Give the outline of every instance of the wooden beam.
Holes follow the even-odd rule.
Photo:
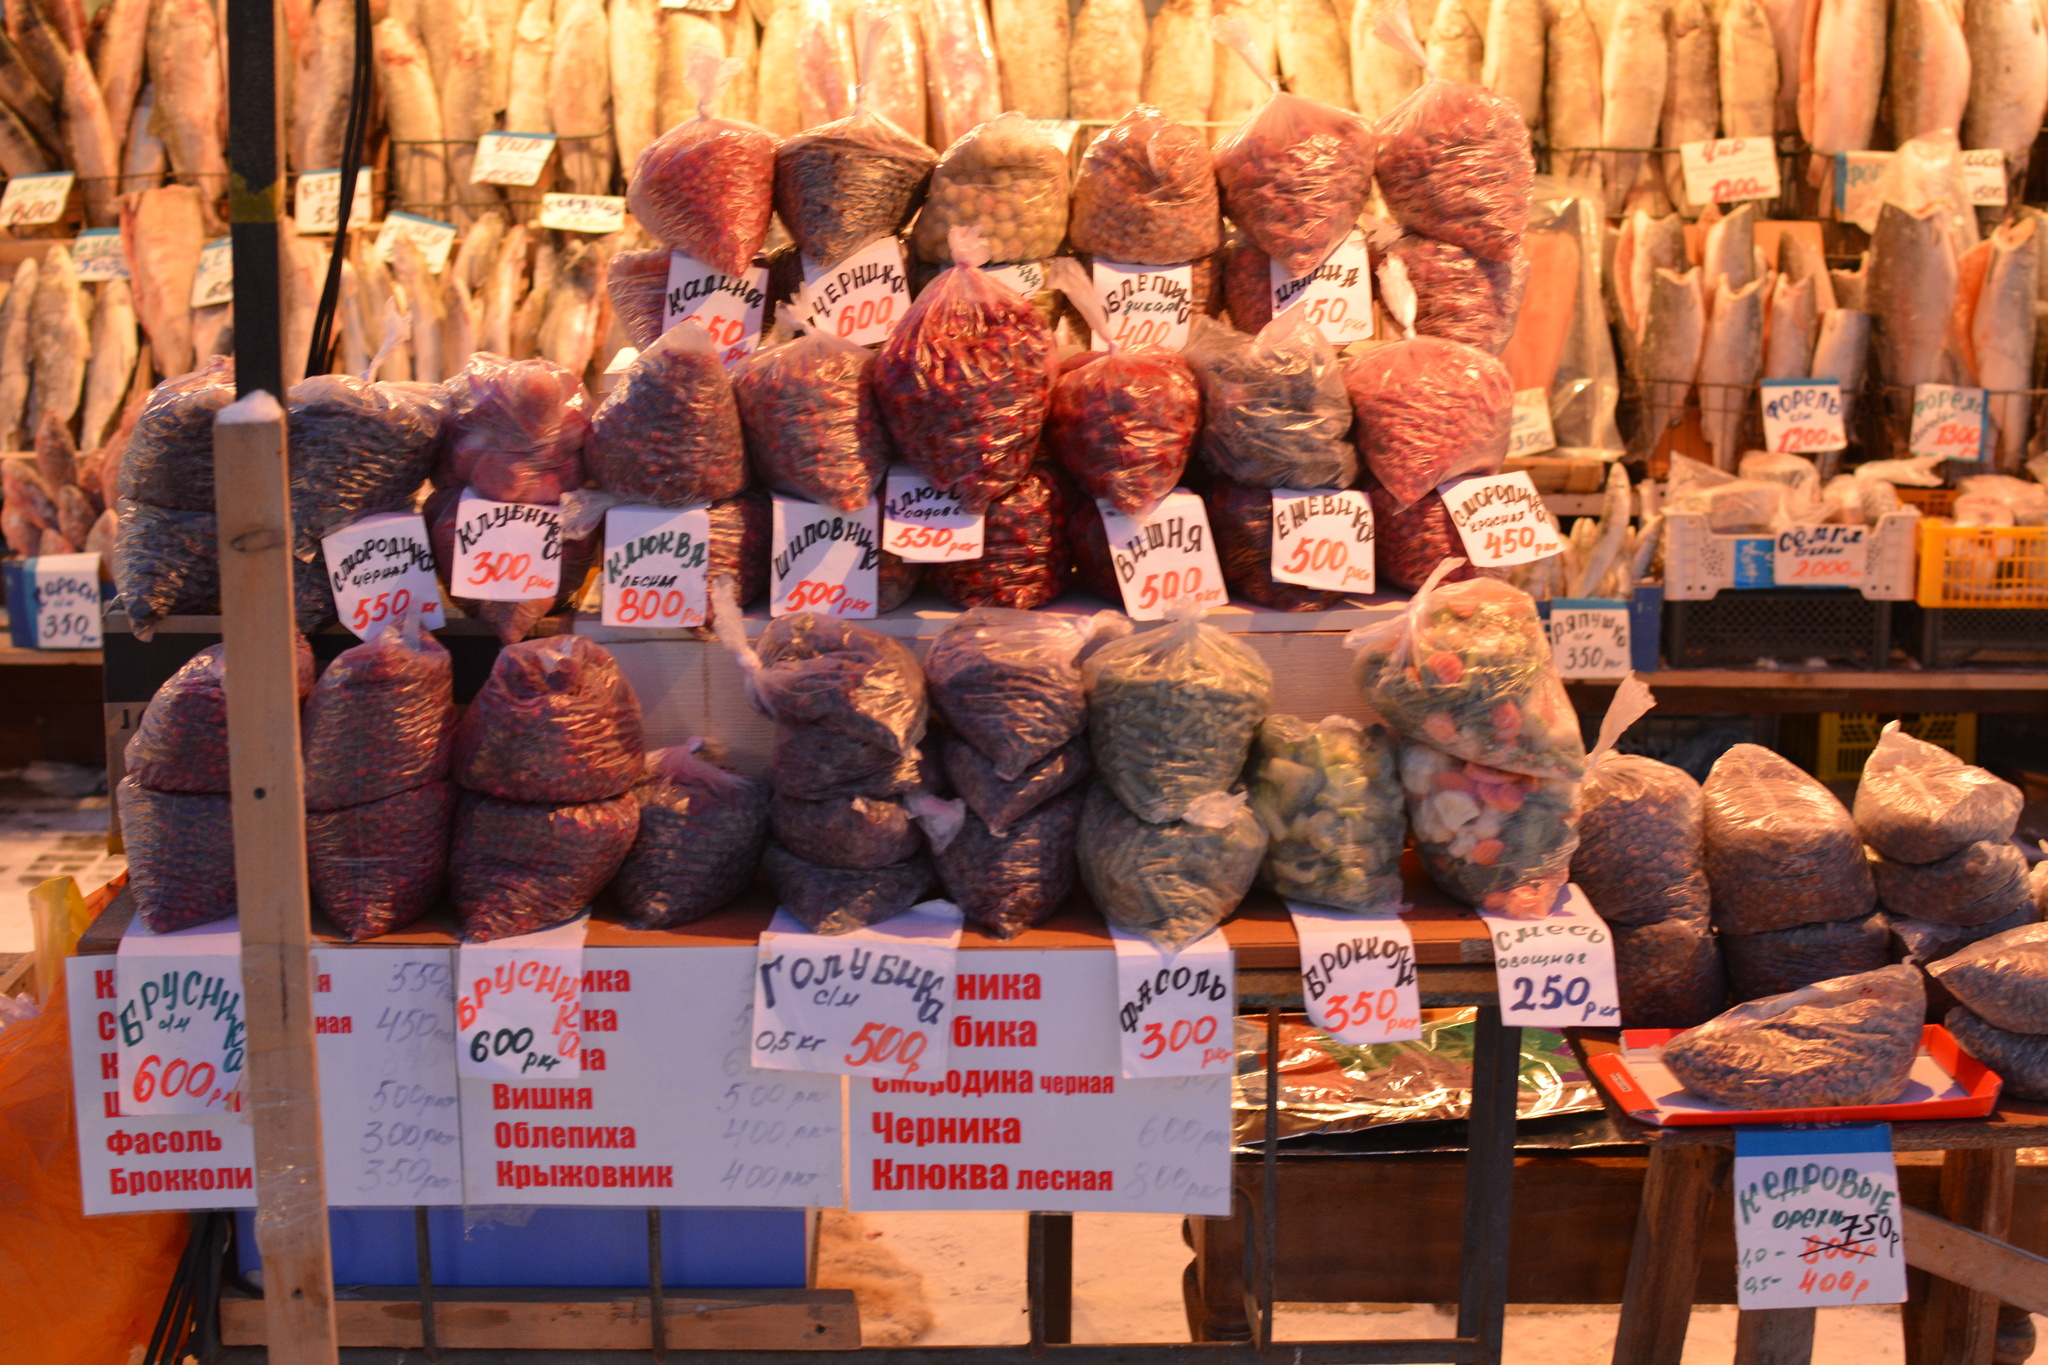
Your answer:
[[[1908,1206],[1903,1209],[1906,1262],[1944,1280],[1963,1285],[2034,1313],[2048,1313],[2048,1259],[1963,1227],[1932,1214]]]
[[[1630,1257],[1613,1358],[1614,1365],[1680,1365],[1697,1285],[1708,1215],[1716,1187],[1732,1156],[1722,1147],[1685,1147],[1661,1144],[1651,1147]]]
[[[1744,1310],[1739,1313],[1733,1365],[1811,1365],[1816,1309],[1806,1308]]]

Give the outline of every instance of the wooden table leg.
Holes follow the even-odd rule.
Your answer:
[[[1705,1226],[1714,1189],[1732,1157],[1726,1148],[1661,1144],[1651,1147],[1629,1265],[1613,1359],[1615,1365],[1680,1365],[1698,1278]]]
[[[1918,1338],[1907,1341],[1910,1365],[1992,1365],[1996,1348],[1999,1302],[1994,1296],[1930,1276],[1928,1302],[1917,1316]],[[1945,1153],[1941,1185],[1941,1215],[1954,1223],[2003,1240],[2009,1233],[2018,1155],[2013,1149],[1956,1149]]]
[[[1816,1310],[1809,1308],[1746,1310],[1739,1313],[1734,1365],[1811,1365]]]

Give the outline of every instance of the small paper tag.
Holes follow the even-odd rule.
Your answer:
[[[388,264],[392,258],[392,245],[400,235],[411,239],[420,249],[424,263],[432,274],[442,273],[447,263],[458,231],[455,225],[400,211],[388,213],[374,245],[378,261]]]
[[[102,647],[101,620],[102,602],[99,577],[101,555],[94,552],[33,557],[26,561],[32,585],[35,647],[39,649],[97,649]]]
[[[1907,1298],[1901,1210],[1890,1124],[1737,1126],[1732,1185],[1740,1280],[1737,1306],[1745,1310],[1899,1303]]]
[[[423,517],[413,513],[387,513],[365,517],[333,531],[321,539],[323,557],[340,622],[360,639],[368,640],[386,624],[418,611],[422,627],[431,630],[443,626],[442,605],[429,536]]]
[[[1964,187],[1969,201],[1973,206],[2002,207],[2008,202],[2007,170],[2005,154],[2001,149],[1963,150],[1962,159]]]
[[[557,507],[487,500],[466,488],[460,496],[455,534],[456,561],[451,573],[451,591],[458,597],[495,601],[529,601],[555,598],[561,585],[561,513]]]
[[[755,977],[751,1062],[756,1068],[906,1079],[915,1076],[945,1076],[950,1055],[949,1028],[962,914],[951,902],[932,899],[878,924],[834,936],[812,932],[783,909],[760,936]]]
[[[1354,490],[1305,490],[1274,489],[1271,493],[1272,529],[1269,573],[1277,581],[1328,591],[1370,593],[1375,589],[1374,519],[1368,495]]]
[[[1614,599],[1582,599],[1560,598],[1552,601],[1548,626],[1552,652],[1559,674],[1566,679],[1620,679],[1631,671],[1631,628],[1627,603]]]
[[[335,231],[339,213],[341,174],[339,169],[305,172],[299,178],[295,194],[294,217],[300,235],[328,235]],[[373,175],[369,166],[358,169],[356,186],[350,209],[350,226],[354,228],[364,226],[373,220]]]
[[[190,294],[190,308],[199,308],[229,303],[233,298],[233,262],[231,237],[221,237],[205,244],[201,251]]]
[[[486,132],[478,139],[472,163],[470,180],[471,184],[495,184],[531,187],[535,185],[556,147],[556,136],[546,133]]]
[[[911,562],[940,563],[980,559],[983,553],[985,516],[965,513],[956,496],[933,487],[921,474],[906,465],[892,465],[886,474],[883,510],[883,548]]]
[[[129,270],[119,230],[115,228],[83,228],[74,239],[72,247],[72,262],[78,279],[82,281],[98,281],[129,278]]]
[[[588,915],[573,920],[533,933],[479,943],[461,942],[456,953],[458,1049],[458,1074],[467,1078],[557,1080],[581,1075],[581,983]]]
[[[1770,586],[1813,586],[1858,587],[1863,579],[1868,560],[1869,527],[1862,525],[1796,525],[1779,532],[1774,550]]]
[[[699,627],[709,621],[708,577],[709,511],[704,507],[677,510],[638,506],[618,506],[607,511],[601,585],[601,623],[605,625],[674,628]]]
[[[660,0],[660,7],[664,9],[711,13],[730,12],[737,0]]]
[[[1833,173],[1835,216],[1839,221],[1854,222],[1868,232],[1874,231],[1883,200],[1879,185],[1895,153],[1862,151],[1835,153]]]
[[[805,611],[854,619],[871,619],[878,615],[880,506],[872,497],[860,512],[847,513],[806,500],[778,494],[772,497],[771,566],[771,616],[779,617]]]
[[[1163,266],[1134,265],[1095,260],[1091,277],[1105,314],[1110,336],[1096,339],[1098,347],[1107,342],[1125,350],[1181,350],[1186,344],[1193,314],[1191,265]]]
[[[238,919],[232,918],[159,935],[139,916],[134,917],[122,938],[113,965],[113,994],[100,1017],[99,1041],[102,1047],[118,1038],[119,1109],[121,1117],[239,1113],[248,1042],[242,984]]]
[[[1067,119],[1033,118],[1029,122],[1034,131],[1045,138],[1058,148],[1063,156],[1070,156],[1081,125],[1078,120]]]
[[[76,175],[71,170],[10,177],[0,197],[0,226],[28,226],[54,223],[63,216]]]
[[[767,298],[768,271],[765,265],[755,264],[742,276],[729,276],[679,252],[670,253],[663,331],[689,319],[703,326],[721,352],[722,363],[728,368],[758,347]]]
[[[1269,278],[1274,316],[1298,304],[1334,347],[1368,339],[1374,335],[1374,311],[1369,251],[1363,231],[1354,229],[1312,273],[1292,277],[1278,260],[1269,263]]]
[[[1776,198],[1780,192],[1780,178],[1775,142],[1770,137],[1738,137],[1687,143],[1680,146],[1686,197],[1692,204],[1722,204]]]
[[[1027,300],[1046,289],[1046,263],[1042,261],[1025,261],[985,267],[983,272],[986,277],[997,280]]]
[[[1480,913],[1491,933],[1503,1025],[1559,1028],[1565,1026],[1616,1027],[1621,1023],[1611,929],[1599,918],[1576,885],[1563,887],[1549,915],[1540,919],[1519,919]]]
[[[1509,458],[1538,454],[1555,448],[1556,444],[1547,391],[1541,388],[1532,388],[1513,393]]]
[[[1112,925],[1117,972],[1117,1006],[1122,1076],[1138,1078],[1233,1074],[1234,1067],[1233,1027],[1235,974],[1234,952],[1219,928],[1174,952]]]
[[[1915,386],[1909,448],[1913,456],[1934,456],[1963,461],[1979,461],[1985,457],[1987,390],[1925,383]]]
[[[1838,450],[1846,448],[1839,384],[1830,380],[1764,379],[1759,386],[1766,447],[1778,453],[1808,453]]]
[[[807,259],[803,260],[803,306],[814,329],[861,346],[883,341],[912,302],[900,239],[884,235],[829,270],[816,267]]]
[[[1198,495],[1178,487],[1149,514],[1137,517],[1120,512],[1108,499],[1096,500],[1127,615],[1138,621],[1160,620],[1171,603],[1184,598],[1205,609],[1222,605],[1228,597],[1203,502]]]
[[[1562,546],[1558,531],[1527,471],[1502,474],[1470,476],[1449,481],[1437,488],[1460,534],[1467,556],[1475,567],[1502,567],[1534,562],[1559,552]]]
[[[625,225],[625,199],[621,196],[589,195],[548,192],[543,194],[538,223],[544,228],[601,235],[621,231]]]
[[[1412,932],[1396,911],[1368,914],[1346,913],[1285,901],[1298,934],[1304,1002],[1311,1023],[1340,1042],[1359,1045],[1415,1039],[1421,1036],[1419,993]]]

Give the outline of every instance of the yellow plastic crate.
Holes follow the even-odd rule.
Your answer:
[[[1973,607],[2048,608],[2048,527],[1960,527],[1940,518],[1922,518],[1915,599],[1924,608]]]
[[[1821,713],[1813,718],[1812,773],[1821,782],[1852,782],[1859,779],[1866,761],[1876,745],[1885,722],[1897,718],[1904,732],[1948,750],[1969,763],[1976,760],[1977,713],[1930,713],[1890,716],[1873,713]],[[1788,736],[1795,744],[1806,735]]]

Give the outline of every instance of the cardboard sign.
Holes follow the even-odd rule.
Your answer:
[[[1174,952],[1112,925],[1117,974],[1116,1019],[1119,1031],[1121,1074],[1126,1077],[1229,1076],[1234,1072],[1234,953],[1219,928]]]
[[[1275,489],[1271,491],[1272,531],[1269,571],[1274,580],[1327,591],[1369,593],[1375,590],[1374,522],[1369,498],[1362,492],[1350,490],[1303,490]]]
[[[1680,146],[1686,199],[1695,204],[1724,204],[1763,199],[1774,199],[1780,194],[1780,175],[1774,139],[1767,137],[1738,137],[1687,143]]]
[[[604,625],[673,628],[701,627],[709,621],[708,570],[710,519],[708,508],[671,509],[620,505],[607,511],[601,582],[601,621]]]
[[[1559,533],[1528,472],[1461,477],[1442,484],[1437,490],[1460,534],[1467,557],[1475,567],[1502,567],[1534,562],[1559,552],[1563,548]]]
[[[1839,450],[1846,447],[1839,384],[1830,380],[1784,380],[1764,379],[1759,386],[1766,446],[1771,452],[1800,454]]]
[[[932,899],[878,924],[835,935],[815,934],[782,909],[758,941],[751,1062],[759,1069],[898,1078],[943,1075],[949,1063],[949,1038],[955,962],[963,920],[956,905]]]
[[[1517,919],[1480,912],[1490,931],[1504,1025],[1554,1028],[1567,1026],[1618,1027],[1620,1015],[1611,929],[1598,917],[1575,884],[1562,889],[1549,915],[1539,919]]]
[[[997,280],[1027,300],[1046,289],[1046,263],[1042,261],[1027,261],[983,267],[985,277]]]
[[[1889,1124],[1878,1123],[1809,1127],[1737,1128],[1733,1181],[1739,1281],[1739,1307],[1745,1310],[1899,1303],[1907,1298],[1900,1200]]]
[[[167,934],[156,934],[138,914],[130,923],[114,958],[116,993],[112,1009],[119,1040],[120,1116],[221,1114],[239,1111],[247,1042],[242,993],[238,920],[231,918]]]
[[[457,1068],[461,1076],[500,1079],[562,1080],[581,1074],[581,975],[587,915],[540,931],[481,943],[463,942],[456,951]]]
[[[486,132],[478,139],[471,167],[470,183],[510,185],[530,187],[536,185],[546,164],[556,149],[556,136],[550,133]]]
[[[1198,495],[1178,487],[1149,514],[1134,517],[1119,511],[1105,498],[1097,502],[1126,613],[1137,621],[1161,620],[1171,603],[1185,598],[1204,608],[1222,605],[1228,598],[1204,504]]]
[[[1863,579],[1869,556],[1869,527],[1861,525],[1794,525],[1779,533],[1774,549],[1770,585],[1857,587]]]
[[[97,649],[102,647],[100,572],[101,555],[96,552],[34,557],[26,561],[33,614],[34,647],[38,649]]]
[[[377,259],[387,264],[392,260],[392,244],[401,236],[411,239],[420,249],[424,263],[431,273],[440,274],[445,268],[458,232],[455,225],[399,210],[387,214],[375,244]]]
[[[1063,156],[1071,155],[1081,125],[1078,120],[1068,119],[1034,118],[1028,121],[1034,131],[1044,137],[1060,150]]]
[[[860,512],[846,513],[807,500],[776,494],[772,499],[771,554],[771,617],[810,611],[853,619],[871,619],[878,615],[880,514],[879,502],[872,498]]]
[[[671,253],[667,284],[663,331],[689,319],[703,326],[720,350],[722,363],[728,368],[758,347],[767,299],[768,271],[764,264],[755,264],[741,276],[729,276],[677,251]]]
[[[99,281],[130,278],[119,228],[87,228],[80,231],[72,243],[72,262],[79,281]]]
[[[384,513],[365,517],[336,530],[321,539],[323,557],[340,622],[360,639],[369,640],[386,625],[416,612],[424,629],[438,629],[445,623],[429,535],[423,517],[414,513]]]
[[[43,225],[60,221],[65,211],[75,179],[75,173],[70,170],[10,177],[0,195],[0,227]]]
[[[339,214],[341,172],[339,168],[302,173],[295,192],[294,217],[300,235],[327,235],[335,232]],[[373,173],[369,167],[359,167],[350,210],[350,228],[366,226],[373,218]]]
[[[1514,392],[1508,458],[1538,454],[1557,448],[1547,391],[1540,387]]]
[[[1286,905],[1298,934],[1304,1002],[1311,1023],[1340,1042],[1357,1045],[1415,1039],[1421,1036],[1419,993],[1412,932],[1396,910],[1364,915],[1287,901]]]
[[[495,601],[527,601],[553,598],[559,591],[561,569],[561,514],[558,507],[487,500],[466,487],[460,496],[455,534],[455,559],[450,586],[456,596]]]
[[[1620,679],[1631,671],[1631,630],[1628,604],[1617,599],[1588,599],[1561,598],[1553,600],[1548,624],[1552,655],[1560,675],[1567,679]]]
[[[862,346],[883,342],[900,319],[909,309],[911,296],[901,240],[884,235],[828,270],[814,266],[807,258],[802,263],[803,279],[802,306],[815,330]]]
[[[1095,339],[1098,346],[1112,345],[1121,350],[1179,350],[1186,345],[1192,318],[1192,265],[1156,266],[1115,263],[1097,259],[1093,264],[1091,277],[1108,323],[1109,336]]]
[[[1883,201],[1879,186],[1895,152],[1836,152],[1833,167],[1833,199],[1836,220],[1855,223],[1868,232],[1874,232]]]
[[[544,228],[602,235],[623,230],[626,219],[626,202],[623,196],[547,192],[543,194],[538,223]]]
[[[1969,201],[1973,206],[2002,207],[2008,202],[2007,164],[2004,151],[1995,149],[1966,150],[1961,153],[1964,187]]]
[[[190,306],[195,309],[231,303],[233,296],[233,263],[231,238],[224,236],[208,242],[202,247],[190,294]]]
[[[1317,268],[1302,276],[1290,276],[1280,261],[1269,262],[1269,278],[1274,316],[1298,304],[1334,347],[1372,338],[1374,331],[1374,314],[1369,251],[1363,231],[1355,228]]]
[[[1985,460],[1988,435],[1988,392],[1983,389],[1924,383],[1915,386],[1909,445],[1910,453],[1915,456],[1935,456],[1962,461]]]
[[[985,516],[964,512],[956,496],[933,487],[925,477],[907,465],[891,465],[886,475],[883,508],[883,548],[911,562],[936,563],[975,560],[983,555]]]

